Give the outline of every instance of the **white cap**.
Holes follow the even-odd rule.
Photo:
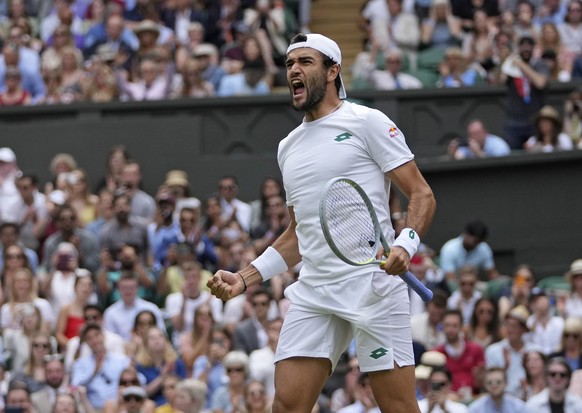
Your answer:
[[[7,163],[11,163],[16,161],[16,156],[14,152],[10,148],[6,147],[2,147],[1,149],[0,147],[0,161],[3,162]]]
[[[342,60],[340,48],[336,42],[329,38],[320,34],[311,33],[309,34],[305,34],[307,40],[303,42],[294,43],[289,46],[286,52],[286,54],[296,49],[305,47],[317,50],[333,60],[335,62],[341,67],[341,62]],[[347,97],[340,71],[339,77],[341,82],[341,86],[339,92],[339,98],[344,99]]]

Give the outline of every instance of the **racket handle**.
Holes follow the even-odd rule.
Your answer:
[[[405,283],[406,282],[421,298],[425,302],[432,300],[433,296],[433,292],[429,289],[415,276],[410,272],[408,271],[401,275],[401,277]]]

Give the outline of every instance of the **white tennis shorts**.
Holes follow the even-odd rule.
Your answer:
[[[292,357],[303,357],[326,358],[332,362],[332,371],[354,337],[361,371],[367,372],[393,369],[395,361],[399,366],[414,365],[410,320],[410,306],[407,286],[400,278],[376,271],[364,276],[358,276],[336,283],[313,287],[299,280],[284,291],[291,304],[285,317],[276,352],[275,362]]]

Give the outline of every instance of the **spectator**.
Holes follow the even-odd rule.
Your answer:
[[[342,385],[331,394],[330,407],[332,411],[337,411],[342,408],[352,404],[356,402],[356,396],[357,382],[361,372],[360,372],[358,360],[356,356],[348,357],[346,368],[347,369],[344,375],[344,379]],[[440,352],[439,355],[445,357]]]
[[[252,380],[245,385],[244,397],[245,403],[245,408],[248,413],[267,413],[271,411],[272,398],[268,397],[266,393],[265,384],[259,380]]]
[[[71,413],[69,412],[79,413],[83,409],[85,413],[92,413],[94,411],[87,397],[86,389],[83,387],[73,389],[69,392],[61,393],[57,394],[52,412],[53,413]]]
[[[51,175],[51,181],[45,188],[45,192],[48,196],[53,190],[65,190],[67,182],[66,183],[67,174],[77,168],[77,163],[74,157],[67,153],[57,153],[51,160],[49,168]]]
[[[558,308],[561,314],[567,317],[575,317],[582,318],[582,260],[575,260],[571,265],[569,270],[565,275],[566,281],[571,285],[571,291],[569,295],[558,300]]]
[[[203,407],[207,392],[207,388],[206,384],[198,380],[192,379],[186,379],[176,385],[175,405],[177,410],[184,413],[200,413],[204,411]]]
[[[146,391],[140,386],[133,386],[125,388],[121,392],[121,396],[125,407],[124,411],[128,413],[139,413],[143,412],[147,401],[148,401]]]
[[[284,192],[280,180],[274,177],[267,177],[263,179],[260,188],[260,198],[250,202],[252,213],[251,228],[254,228],[260,225],[261,221],[267,217],[267,200],[273,195],[279,195],[284,197]]]
[[[7,247],[3,252],[3,261],[5,264],[2,269],[2,288],[0,291],[0,303],[4,303],[6,299],[10,297],[11,291],[11,285],[13,281],[14,275],[18,270],[25,268],[32,270],[29,264],[23,247],[15,244]]]
[[[213,337],[213,329],[215,322],[210,305],[206,303],[202,303],[192,311],[193,317],[192,326],[189,331],[183,331],[177,338],[177,347],[185,362],[188,376],[190,376],[191,370],[198,357],[209,353]]]
[[[102,230],[104,225],[113,217],[113,205],[114,193],[106,189],[102,189],[99,193],[97,202],[96,207],[96,219],[88,224],[85,228],[97,237],[98,237]]]
[[[574,56],[580,56],[582,53],[582,0],[571,0],[567,6],[567,13],[563,22],[558,27],[563,44],[566,51]]]
[[[155,305],[142,299],[137,296],[138,286],[138,281],[136,276],[132,272],[127,272],[122,274],[118,284],[121,299],[109,307],[104,314],[104,327],[105,329],[118,334],[127,341],[131,336],[132,325],[136,315],[141,311],[145,310],[149,310],[155,314],[156,318],[156,324],[162,331],[165,327],[160,309]]]
[[[0,270],[1,268],[0,280],[4,290],[8,287],[7,283],[11,276],[11,272],[18,268],[26,266],[34,272],[38,270],[38,257],[35,251],[27,247],[23,247],[20,238],[19,229],[19,225],[9,222],[4,222],[0,224]]]
[[[79,220],[78,225],[84,227],[89,223],[96,219],[96,206],[99,198],[91,192],[88,173],[84,169],[78,168],[69,173],[68,180],[68,203],[76,210]]]
[[[220,244],[222,237],[222,232],[228,222],[222,218],[223,213],[219,194],[214,194],[207,197],[204,201],[204,222],[203,226],[206,233],[212,241],[215,246],[219,248],[217,252],[221,255],[222,253],[222,249]]]
[[[576,89],[570,93],[570,94],[564,103],[564,107],[563,111],[564,115],[563,120],[563,132],[569,136],[575,146],[580,149],[582,145],[580,142],[582,141],[582,89]]]
[[[376,43],[373,43],[367,67],[364,70],[366,79],[375,90],[389,90],[412,89],[423,88],[422,82],[412,75],[402,72],[402,61],[404,57],[402,53],[399,49],[391,49],[386,52],[384,59],[384,70],[376,69],[376,63],[377,59],[376,54],[377,48]],[[394,2],[399,0],[390,0]]]
[[[268,84],[265,80],[265,67],[260,63],[253,63],[251,64],[245,64],[245,65],[240,73],[230,74],[225,75],[222,79],[218,90],[217,91],[217,96],[225,97],[230,96],[267,95],[270,93],[270,88]]]
[[[62,63],[62,53],[64,48],[68,46],[77,51],[70,27],[65,24],[61,24],[54,30],[54,40],[51,46],[44,49],[41,54],[41,66],[42,70],[53,70],[59,68]]]
[[[473,394],[477,394],[481,386],[483,367],[485,363],[483,349],[481,346],[468,340],[463,337],[462,328],[462,313],[458,310],[448,310],[443,317],[443,329],[446,339],[445,343],[435,348],[435,350],[444,353],[446,357],[446,366],[452,377],[451,390],[457,394],[460,400],[466,403],[472,400]]]
[[[278,342],[281,329],[283,322],[282,318],[276,318],[268,321],[266,329],[266,333],[268,338],[267,345],[251,352],[249,358],[250,375],[254,380],[259,381],[264,384],[263,392],[267,397],[268,400],[273,400],[275,389],[275,365],[274,361],[275,357],[275,352]]]
[[[222,386],[227,378],[225,369],[223,363],[224,358],[231,350],[231,337],[227,329],[222,325],[215,325],[212,332],[212,341],[207,353],[199,355],[194,362],[192,377],[205,382],[208,386],[206,406],[210,407],[213,397],[215,391]]]
[[[13,202],[18,199],[19,195],[16,185],[16,179],[21,173],[17,165],[17,161],[16,156],[12,149],[3,146],[0,150],[0,219],[4,222],[3,211],[4,206]]]
[[[72,8],[73,4],[73,0],[54,0],[54,11],[49,15],[42,19],[40,27],[40,37],[44,44],[51,44],[54,40],[55,32],[58,27],[62,25],[66,25],[69,26],[75,40],[75,44],[79,47],[83,46],[84,39],[83,35],[85,30],[82,19],[79,16],[75,15]]]
[[[450,400],[449,393],[451,382],[451,373],[444,367],[434,367],[429,377],[431,390],[430,390],[425,399],[419,401],[419,408],[422,413],[443,413],[447,412],[452,413],[465,413],[469,411],[466,406],[460,403]]]
[[[149,242],[153,257],[153,266],[154,270],[159,270],[167,265],[168,259],[168,249],[171,245],[175,245],[179,240],[180,227],[173,219],[176,206],[176,199],[171,195],[167,189],[161,189],[156,197],[157,205],[157,210],[155,220],[147,226]]]
[[[251,214],[252,214],[250,205],[238,199],[238,182],[234,176],[225,176],[220,178],[218,183],[220,196],[220,204],[222,208],[221,218],[225,221],[236,220],[241,226],[245,232],[250,232]]]
[[[205,232],[200,222],[200,208],[183,207],[179,214],[179,220],[180,232],[177,236],[181,243],[188,243],[193,249],[193,257],[207,270],[213,270],[216,266],[218,259],[217,253],[211,240]],[[204,289],[207,281],[203,281]]]
[[[524,412],[525,403],[521,400],[505,392],[507,381],[505,370],[501,368],[494,367],[489,369],[485,372],[485,377],[484,382],[486,393],[469,405],[469,413],[486,413],[498,411],[500,412],[515,413]]]
[[[454,47],[447,47],[444,52],[444,57],[439,66],[440,79],[437,83],[437,86],[442,87],[456,87],[475,86],[482,82],[481,74],[472,66],[468,66],[462,51],[460,47],[452,46]]]
[[[94,61],[86,68],[85,75],[81,82],[81,88],[83,96],[83,99],[92,102],[109,102],[118,99],[119,93],[114,73],[110,67],[99,61]]]
[[[565,412],[573,412],[582,411],[582,399],[577,396],[569,394],[567,390],[570,383],[572,372],[568,364],[563,358],[558,357],[548,360],[546,367],[546,379],[548,383],[548,387],[537,395],[528,400],[526,407],[527,413],[546,413],[558,409]]]
[[[204,80],[210,82],[213,86],[214,90],[218,90],[222,79],[225,74],[224,70],[218,65],[218,51],[214,45],[207,43],[202,43],[195,47],[192,53],[192,57],[197,61],[200,68],[203,72],[203,76]]]
[[[286,37],[287,28],[286,23],[284,6],[281,4],[272,0],[258,0],[253,7],[249,7],[244,10],[244,15],[243,22],[249,28],[250,32],[255,33],[257,36],[265,38],[265,43],[269,43],[271,48],[270,53],[279,66],[283,66],[283,62],[285,58],[288,41]]]
[[[544,62],[548,68],[549,72],[549,80],[552,81],[563,82],[563,83],[571,81],[571,66],[566,62],[564,64],[554,50],[548,50],[543,53],[541,57]]]
[[[519,39],[517,53],[510,56],[502,63],[500,81],[507,86],[507,94],[506,115],[504,123],[505,137],[511,149],[521,149],[525,141],[534,134],[534,126],[531,121],[532,117],[543,107],[545,100],[545,94],[549,73],[547,66],[541,61],[532,59],[535,42],[534,37],[524,36]]]
[[[38,100],[36,104],[45,104],[50,105],[64,103],[72,103],[68,100],[70,96],[64,94],[61,87],[62,79],[62,73],[61,69],[57,68],[58,69],[47,70],[43,70],[42,77],[44,83],[46,87],[46,91],[45,96]]]
[[[128,273],[135,275],[138,282],[138,296],[142,298],[151,298],[153,295],[153,288],[155,284],[155,276],[145,267],[141,261],[138,249],[131,244],[123,244],[117,254],[114,250],[104,249],[101,254],[102,260],[102,266],[97,275],[97,281],[102,301],[107,307],[120,299],[119,282],[123,275]]]
[[[114,215],[112,219],[103,226],[99,238],[100,248],[108,251],[112,259],[116,259],[116,254],[120,251],[124,245],[132,245],[137,251],[142,262],[147,262],[147,252],[149,249],[149,244],[146,225],[139,217],[131,213],[131,205],[132,201],[129,195],[125,194],[121,194],[116,196],[113,201],[113,209]]]
[[[163,185],[164,190],[167,190],[171,196],[176,200],[176,207],[173,216],[174,221],[179,222],[180,211],[185,207],[190,208],[199,212],[200,200],[192,196],[187,172],[182,170],[171,170],[166,173],[166,178]]]
[[[463,38],[462,49],[467,62],[470,65],[475,64],[479,65],[481,69],[487,72],[493,68],[494,62],[493,63],[494,36],[496,32],[495,26],[491,25],[485,10],[476,10],[468,21],[473,26],[472,30],[465,34]]]
[[[253,228],[251,235],[254,240],[252,244],[256,254],[260,255],[285,231],[289,224],[290,218],[287,206],[283,197],[279,195],[272,195],[267,201],[267,214],[265,218],[258,227]]]
[[[449,145],[448,150],[449,154],[455,159],[479,158],[505,156],[510,154],[510,149],[508,144],[503,138],[489,133],[483,121],[475,119],[469,122],[467,126],[467,139],[466,143],[458,139],[454,139]]]
[[[131,213],[135,216],[140,217],[148,222],[152,222],[155,216],[156,206],[155,199],[141,189],[142,173],[140,164],[134,160],[127,160],[122,173],[122,184],[121,188],[123,193],[129,195],[131,202]]]
[[[520,390],[520,400],[527,401],[532,397],[536,395],[546,388],[545,369],[547,358],[543,353],[537,350],[531,350],[524,353],[523,358],[523,365],[525,372],[525,378],[521,379]]]
[[[45,357],[57,351],[55,347],[54,349],[51,342],[52,337],[44,333],[38,332],[32,336],[29,349],[30,355],[28,362],[23,370],[15,371],[12,380],[16,382],[21,382],[25,383],[30,392],[34,393],[41,390],[44,386],[46,382],[45,369]]]
[[[32,49],[30,43],[26,41],[30,35],[24,32],[27,23],[23,22],[19,19],[19,22],[16,22],[6,31],[8,43],[12,43],[18,47],[19,60],[23,66],[25,66],[32,70],[36,71],[40,70],[40,64],[39,49]],[[35,47],[39,47],[36,44]]]
[[[28,388],[25,383],[19,382],[14,382],[9,388],[6,397],[6,409],[12,408],[21,409],[22,413],[33,413],[31,401],[31,394]]]
[[[31,355],[30,351],[32,340],[42,328],[42,316],[39,309],[32,304],[26,304],[21,306],[20,313],[18,320],[18,325],[14,328],[5,328],[2,335],[3,339],[4,350],[10,354],[12,369],[14,371],[22,371],[27,366]]]
[[[572,371],[574,371],[582,369],[582,318],[570,317],[564,321],[564,327],[561,339],[560,351],[552,354],[548,357],[552,358],[557,356],[562,357],[566,360]]]
[[[71,384],[75,386],[85,386],[87,389],[87,393],[92,406],[96,409],[103,409],[107,400],[115,399],[117,394],[117,383],[119,382],[125,368],[130,365],[130,360],[127,356],[109,351],[105,346],[103,331],[100,326],[94,323],[88,323],[84,327],[81,333],[81,340],[87,343],[91,351],[91,355],[79,358],[72,366],[71,377]]]
[[[57,395],[66,391],[65,371],[64,367],[63,356],[59,354],[50,354],[45,356],[44,357],[44,365],[46,382],[41,389],[33,393],[31,397],[31,401],[34,409],[39,412],[44,411],[52,411],[56,401]]]
[[[532,153],[537,152],[553,152],[573,149],[573,144],[570,138],[566,134],[562,132],[562,121],[557,110],[547,104],[539,110],[535,121],[536,133],[527,140],[524,145],[524,149],[528,152]]]
[[[372,388],[369,376],[369,373],[365,372],[358,376],[355,392],[355,402],[352,404],[339,409],[337,413],[346,413],[364,411],[375,412],[380,410],[372,392]]]
[[[141,406],[142,410],[139,410],[140,413],[153,413],[156,408],[156,404],[151,400],[147,399],[147,394],[143,386],[137,371],[134,367],[131,366],[124,369],[121,373],[117,387],[117,398],[107,400],[104,406],[103,413],[117,413],[124,412],[131,413],[127,410],[129,406],[140,402],[136,399],[130,400],[130,397],[125,397],[124,396],[124,392],[128,396],[130,392],[132,396],[138,396],[147,400]]]
[[[481,297],[476,303],[468,325],[465,326],[464,332],[466,338],[482,346],[483,350],[491,344],[501,340],[501,332],[499,322],[499,314],[497,305],[495,301],[486,297]]]
[[[421,48],[434,48],[443,50],[449,47],[460,45],[462,37],[461,22],[457,17],[453,16],[449,0],[432,0],[429,13],[429,17],[423,20],[421,26]]]
[[[16,185],[20,196],[16,200],[15,202],[3,209],[3,214],[2,218],[4,222],[11,222],[19,224],[19,231],[21,242],[28,248],[36,251],[39,247],[39,240],[44,233],[48,220],[48,215],[46,205],[46,197],[38,189],[38,176],[34,173],[23,173],[16,179]]]
[[[139,349],[135,359],[137,371],[145,377],[146,381],[146,388],[147,396],[151,399],[159,406],[166,402],[162,392],[162,383],[165,377],[170,374],[175,374],[184,379],[186,376],[186,367],[182,358],[178,356],[163,331],[155,327],[151,327],[147,331],[145,338],[143,347]]]
[[[475,267],[469,266],[464,266],[459,269],[458,274],[458,283],[459,289],[457,290],[449,297],[447,305],[449,309],[458,309],[462,314],[462,325],[468,325],[473,314],[476,303],[482,296],[482,293],[475,288],[478,280],[478,275]]]
[[[122,176],[124,167],[130,158],[129,153],[126,147],[122,145],[115,145],[109,149],[107,157],[105,174],[98,182],[94,193],[100,193],[102,189],[106,189],[112,193],[115,194],[122,184]]]
[[[20,70],[15,66],[9,66],[5,68],[4,79],[4,90],[0,94],[0,106],[15,106],[28,105],[32,103],[31,95],[28,91],[24,89]]]
[[[516,267],[511,276],[512,282],[509,295],[502,296],[499,300],[499,315],[501,320],[505,319],[506,314],[513,308],[519,305],[523,305],[527,308],[529,305],[529,298],[532,290],[536,283],[536,275],[530,265],[522,264]]]
[[[156,320],[156,315],[150,310],[143,310],[136,314],[131,333],[131,338],[125,342],[125,354],[129,356],[134,361],[137,353],[143,350],[149,329],[155,327],[157,323]]]
[[[491,248],[486,242],[488,234],[488,227],[482,222],[478,220],[474,220],[467,223],[461,235],[446,242],[442,247],[440,253],[440,264],[448,280],[455,279],[457,273],[463,266],[470,265],[476,267],[480,273],[484,273],[489,280],[497,278],[498,274],[495,265]]]
[[[240,351],[230,351],[224,358],[223,363],[227,373],[229,380],[226,384],[216,390],[214,394],[211,406],[213,413],[222,413],[231,412],[240,409],[244,409],[244,390],[245,382],[249,375],[249,362],[248,355]]]
[[[214,85],[204,79],[202,67],[197,59],[189,59],[184,63],[184,67],[181,73],[182,77],[182,82],[181,87],[173,92],[173,98],[190,98],[192,97],[197,98],[211,97],[215,95]]]
[[[121,100],[131,101],[168,99],[171,88],[171,83],[170,81],[171,73],[163,73],[155,60],[149,58],[145,58],[139,62],[139,69],[133,82],[127,82],[124,76],[118,73],[117,75],[118,87],[121,92]]]
[[[266,332],[268,321],[268,312],[271,301],[271,295],[266,289],[260,288],[251,293],[251,303],[253,310],[251,317],[237,325],[234,330],[233,339],[233,349],[243,351],[249,355],[252,351],[266,346],[268,342],[268,336]]]
[[[58,261],[52,257],[56,254],[58,245],[63,242],[67,242],[76,247],[78,254],[78,262],[80,267],[85,268],[95,274],[99,266],[99,248],[97,238],[91,233],[85,229],[77,227],[77,212],[71,205],[65,204],[59,208],[55,218],[57,231],[46,239],[43,248],[43,266],[48,273],[54,270]]]
[[[40,309],[42,317],[42,326],[41,331],[51,332],[55,320],[51,307],[47,300],[38,297],[38,291],[34,276],[30,270],[26,268],[19,268],[13,275],[12,281],[9,285],[8,301],[0,307],[0,327],[5,328],[10,327],[15,328],[18,324],[18,320],[25,308],[22,304],[33,304]]]
[[[84,312],[85,307],[94,299],[94,284],[89,273],[81,273],[75,276],[74,293],[74,300],[64,305],[58,313],[57,321],[55,331],[55,336],[62,350],[66,348],[69,340],[79,335],[80,330],[85,323]]]
[[[205,29],[203,24],[197,21],[191,21],[187,27],[187,39],[180,39],[180,34],[177,33],[177,41],[178,41],[175,58],[176,67],[178,71],[182,72],[185,68],[186,62],[191,58],[193,50],[200,44],[204,43],[205,33]],[[167,27],[173,27],[171,26],[166,23]]]
[[[522,363],[523,354],[531,350],[539,350],[535,345],[525,341],[523,336],[528,331],[527,320],[529,316],[529,312],[526,307],[520,305],[512,309],[507,315],[504,322],[504,326],[506,331],[506,338],[499,342],[492,344],[485,349],[486,368],[495,367],[505,368],[507,372],[507,391],[518,398],[521,394],[520,383],[525,376],[525,370]]]
[[[426,308],[426,312],[415,315],[411,317],[412,336],[412,340],[423,345],[427,350],[431,350],[440,345],[445,343],[446,339],[442,329],[442,319],[446,310],[447,300],[447,296],[441,290],[436,290],[432,300],[427,303]]]
[[[181,378],[174,374],[166,375],[162,381],[162,393],[166,401],[166,403],[156,408],[155,413],[177,413],[179,410],[176,409],[176,388],[178,384],[182,382]]]
[[[201,268],[200,264],[194,261],[187,261],[182,264],[183,274],[183,283],[182,290],[171,294],[166,298],[165,307],[167,316],[171,318],[173,327],[175,332],[191,332],[193,328],[196,311],[200,306],[205,306],[205,311],[211,310],[211,318],[220,323],[222,319],[222,302],[207,291],[201,291],[200,287],[201,283]],[[198,339],[198,337],[192,337],[194,344]]]
[[[533,19],[535,11],[535,6],[527,0],[518,0],[516,18],[513,25],[514,38],[519,39],[526,37],[533,39],[537,39],[539,36],[540,27],[534,23]]]
[[[89,271],[78,266],[78,254],[76,248],[70,243],[63,242],[59,244],[55,253],[54,258],[53,270],[48,275],[48,277],[41,277],[40,282],[43,295],[50,302],[54,315],[58,315],[62,307],[74,301],[76,296],[75,287],[76,277],[92,277]],[[91,283],[89,294],[92,294],[93,283]],[[96,301],[96,296],[92,298]]]
[[[566,14],[566,9],[565,4],[559,1],[553,0],[544,0],[540,6],[536,8],[536,14],[534,18],[534,22],[539,25],[551,24],[556,26],[563,22]]]
[[[109,3],[108,8],[108,15],[103,23],[97,23],[93,26],[89,28],[85,38],[84,51],[85,58],[87,59],[96,54],[100,46],[104,45],[108,45],[114,54],[118,54],[119,52],[131,54],[137,49],[139,42],[136,36],[131,29],[127,27],[120,13],[121,9],[117,10],[115,3]]]
[[[539,288],[534,288],[530,296],[530,308],[532,313],[528,320],[527,324],[530,331],[527,339],[541,348],[542,351],[546,356],[559,350],[560,344],[560,340],[564,327],[564,320],[562,317],[553,315],[554,309],[550,302],[550,299],[544,291]]]

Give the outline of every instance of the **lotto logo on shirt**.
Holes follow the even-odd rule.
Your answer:
[[[389,130],[389,137],[392,139],[396,137],[397,137],[398,133],[398,129],[395,127],[391,127]]]

